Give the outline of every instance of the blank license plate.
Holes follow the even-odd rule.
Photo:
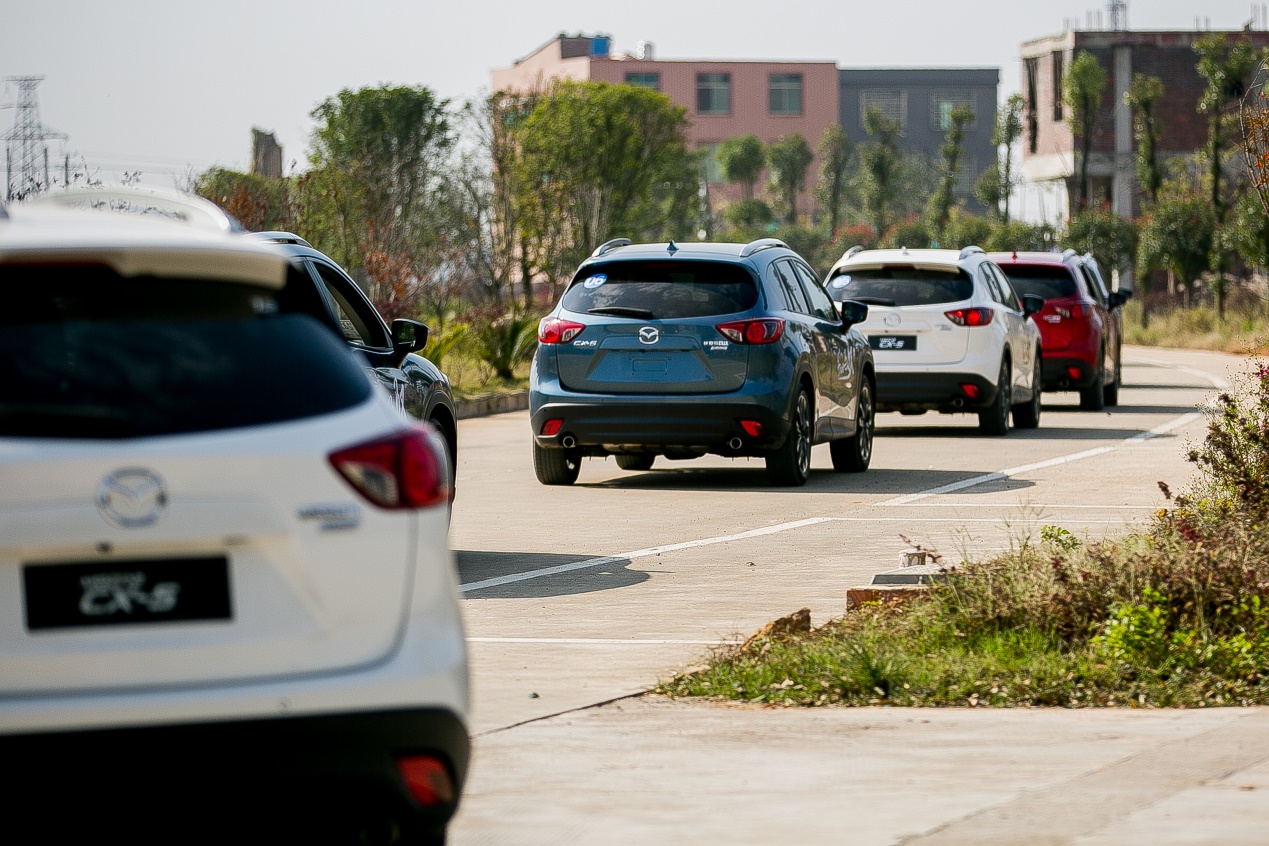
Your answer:
[[[25,564],[22,569],[26,623],[29,630],[36,630],[182,621],[231,619],[228,559],[224,555],[196,558],[133,560],[106,560],[87,563]]]
[[[916,349],[916,335],[871,335],[869,339],[871,348],[875,350],[895,350],[910,351]]]

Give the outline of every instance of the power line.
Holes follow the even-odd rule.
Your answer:
[[[18,89],[14,127],[5,135],[7,168],[6,198],[10,200],[46,189],[51,185],[47,142],[51,140],[66,141],[69,136],[43,125],[40,120],[38,102],[35,89],[44,76],[16,76],[7,78],[6,82],[15,83]]]

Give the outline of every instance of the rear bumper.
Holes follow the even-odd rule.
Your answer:
[[[545,447],[562,447],[570,437],[583,454],[600,455],[629,451],[646,450],[672,455],[676,452],[740,455],[777,447],[785,440],[790,426],[785,418],[788,396],[734,397],[685,396],[574,398],[536,394],[531,398],[533,431],[537,445]],[[761,437],[750,436],[741,425],[742,420],[756,421],[762,428]],[[543,425],[552,420],[562,420],[555,436],[542,436]],[[736,438],[740,439],[740,447],[728,443]]]
[[[989,406],[996,400],[997,386],[977,373],[927,372],[889,372],[879,369],[876,375],[877,411],[915,411],[936,410],[944,412],[961,412]]]
[[[1052,357],[1046,354],[1042,363],[1042,373],[1043,389],[1051,391],[1074,390],[1089,387],[1095,381],[1096,371],[1091,361],[1075,357]]]
[[[261,827],[284,842],[299,842],[298,833],[324,842],[338,832],[352,833],[368,825],[395,824],[404,831],[435,832],[453,815],[468,767],[470,748],[465,726],[459,716],[445,709],[418,708],[340,714],[0,736],[0,757],[17,777],[6,791],[6,823],[42,835],[41,842],[65,842],[95,834],[95,841],[126,815],[129,840],[163,839],[169,842],[203,842],[223,837],[225,842],[255,842]],[[399,755],[429,754],[443,760],[456,787],[452,803],[423,809],[411,799],[394,763]]]

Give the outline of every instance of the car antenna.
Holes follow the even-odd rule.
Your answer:
[[[668,244],[667,248],[667,252],[672,255],[680,249],[676,245],[673,239],[671,239]]]
[[[1017,260],[1018,256],[1017,250],[1015,248],[1012,253],[1012,258],[1013,260]]]

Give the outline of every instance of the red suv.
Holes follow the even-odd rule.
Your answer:
[[[1042,339],[1042,376],[1044,390],[1056,391],[1079,390],[1081,409],[1097,410],[1118,404],[1118,394],[1122,379],[1122,306],[1131,294],[1127,291],[1108,291],[1091,256],[1080,257],[1072,248],[1062,253],[1034,252],[990,253],[989,257],[1003,270],[1019,295],[1035,295],[1046,299],[1043,310],[1031,316],[1040,328]]]

